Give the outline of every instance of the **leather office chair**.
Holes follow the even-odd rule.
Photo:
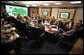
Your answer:
[[[73,35],[69,37],[65,35],[64,34],[64,38],[61,38],[59,41],[61,40],[60,44],[61,46],[62,47],[71,49],[74,44],[77,40],[77,30]]]

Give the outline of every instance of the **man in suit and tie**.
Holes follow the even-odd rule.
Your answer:
[[[39,22],[34,25],[37,26],[42,29],[45,30],[45,27],[42,25],[41,20],[39,20],[37,21]]]
[[[21,14],[18,14],[17,19],[20,20],[21,20]]]
[[[74,35],[75,34],[77,30],[77,26],[75,24],[72,29],[68,31],[60,33],[58,33],[58,36],[62,38],[65,36],[70,37]],[[60,31],[61,31],[61,30],[60,29]]]
[[[69,21],[65,26],[65,30],[68,30],[72,29],[74,23],[71,18]]]
[[[2,16],[7,23],[9,23],[9,19],[10,21],[9,17],[9,13],[8,15],[6,8],[5,10],[2,14]]]

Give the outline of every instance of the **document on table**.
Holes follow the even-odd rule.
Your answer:
[[[52,28],[51,30],[55,31],[59,30],[57,28]]]
[[[45,30],[49,30],[49,28],[45,27]]]

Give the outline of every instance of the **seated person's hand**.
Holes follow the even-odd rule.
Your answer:
[[[63,35],[66,35],[66,33],[63,33]]]
[[[13,31],[17,28],[14,27],[9,29],[11,30],[12,31]]]
[[[68,32],[64,32],[63,35],[65,35],[69,32],[71,31],[66,31]]]

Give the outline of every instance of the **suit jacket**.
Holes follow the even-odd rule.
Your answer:
[[[44,24],[45,20],[43,17],[41,20]]]
[[[69,22],[69,25],[68,23],[70,30],[73,26],[74,22]]]
[[[17,17],[17,19],[21,20],[21,17]]]
[[[72,29],[73,30],[69,30],[71,31],[64,35],[70,37],[74,35],[76,32],[76,30]]]
[[[3,18],[5,18],[10,15],[6,12],[3,12],[2,14]],[[5,15],[5,13],[6,13],[6,14]]]
[[[77,30],[73,30],[73,29],[69,31],[68,30],[64,36],[63,33],[58,33],[59,38],[60,37],[65,37],[63,36],[71,37],[75,35],[73,34],[75,34]],[[64,33],[65,33],[65,32],[64,31]]]
[[[57,33],[62,33],[66,31],[61,28],[60,27],[57,31]]]
[[[49,22],[52,24],[53,26],[53,24],[56,20],[57,19],[53,19]]]
[[[45,30],[45,27],[41,24],[35,24],[35,26],[37,26],[44,30]]]
[[[61,22],[56,23],[58,24],[54,24],[58,26],[58,28],[63,28],[64,26],[65,25]]]
[[[76,25],[78,30],[82,30],[83,28],[83,24],[81,24],[77,23]]]

